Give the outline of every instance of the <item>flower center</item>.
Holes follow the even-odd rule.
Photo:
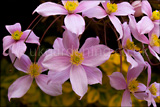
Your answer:
[[[151,19],[154,20],[159,20],[160,18],[160,11],[156,10],[152,12],[152,14]]]
[[[17,32],[16,30],[13,34],[12,32],[12,35],[11,35],[14,40],[20,40],[21,36],[22,36],[23,32],[17,30]]]
[[[137,79],[133,79],[132,82],[131,80],[128,86],[128,90],[129,89],[131,93],[132,91],[132,93],[138,90],[138,84],[139,86],[138,81],[135,80]]]
[[[159,37],[155,34],[152,34],[150,44],[151,46],[155,46],[160,47],[160,39],[157,38]]]
[[[28,72],[29,75],[30,73],[31,77],[35,77],[39,75],[41,73],[42,69],[42,67],[36,63],[32,63],[29,67]]]
[[[79,4],[78,1],[67,1],[65,5],[64,6],[68,11],[69,13],[73,13],[73,11],[77,8]]]
[[[77,50],[73,50],[71,56],[70,54],[71,59],[71,63],[75,65],[80,65],[83,61],[84,59],[82,51],[80,54]]]
[[[134,42],[131,42],[130,39],[127,39],[126,45],[125,48],[131,50],[140,50],[140,48],[135,45]]]
[[[152,95],[156,95],[158,91],[155,85],[156,84],[152,84],[150,88],[149,89]]]
[[[118,8],[117,4],[113,3],[114,4],[110,3],[107,3],[107,8],[108,8],[107,12],[108,14],[116,12]]]

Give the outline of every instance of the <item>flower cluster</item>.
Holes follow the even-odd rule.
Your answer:
[[[156,107],[155,98],[160,96],[160,83],[155,82],[150,85],[151,79],[151,65],[154,65],[149,59],[148,54],[145,50],[149,49],[150,53],[160,61],[158,54],[160,54],[159,24],[160,20],[160,11],[156,10],[152,12],[152,9],[148,1],[144,0],[140,1],[136,1],[131,4],[127,2],[115,3],[110,2],[109,0],[105,1],[86,1],[84,0],[80,2],[76,0],[68,0],[64,1],[62,0],[62,5],[51,2],[47,2],[43,3],[36,8],[32,13],[39,13],[38,18],[41,14],[41,16],[46,17],[55,15],[59,15],[51,24],[46,30],[40,40],[35,34],[32,29],[28,29],[22,32],[20,22],[13,25],[7,25],[5,26],[8,31],[11,35],[3,37],[3,55],[5,56],[9,55],[10,58],[13,64],[16,69],[23,72],[28,74],[19,78],[9,87],[8,92],[8,99],[15,98],[19,98],[26,94],[30,87],[34,78],[41,90],[47,94],[53,96],[57,96],[62,94],[62,84],[69,79],[73,90],[78,96],[82,99],[87,92],[88,88],[88,84],[91,85],[99,83],[102,84],[102,72],[98,67],[109,59],[112,54],[120,53],[120,72],[114,72],[108,76],[110,81],[110,85],[117,90],[125,90],[122,97],[121,106],[132,106],[130,94],[133,94],[137,99],[144,100],[148,102],[148,107],[152,103],[154,107]],[[86,39],[83,45],[80,45],[80,40],[85,30],[85,18],[87,17],[96,22],[95,20],[104,20],[104,28],[108,25],[111,27],[114,32],[117,39],[118,45],[118,50],[114,50],[107,46],[107,44],[100,44],[101,42],[99,36],[95,37],[90,37]],[[38,45],[36,49],[38,50],[46,32],[62,15],[66,15],[64,19],[64,31],[61,38],[57,37],[53,44],[53,49],[49,49],[42,54],[37,62],[36,60],[37,56],[37,51],[35,55],[35,60],[32,62],[29,57],[25,54],[27,47],[25,43],[33,43]],[[127,71],[127,78],[123,75],[122,62],[122,53],[124,53],[127,61],[130,65]],[[137,80],[137,79],[144,69],[147,69],[148,77],[146,85]],[[134,44],[134,40],[141,42],[142,48]],[[142,54],[142,50],[148,58],[148,61],[145,61]],[[127,21],[119,20],[125,16],[128,20]],[[141,17],[142,17],[138,23],[135,17]],[[104,29],[104,39],[106,35],[107,35]],[[49,70],[47,74],[42,72]],[[112,23],[105,22],[105,20],[110,20],[108,21]],[[8,50],[8,53],[5,52]]]

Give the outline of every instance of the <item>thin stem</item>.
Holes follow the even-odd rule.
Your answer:
[[[107,45],[107,41],[106,38],[107,40],[106,35],[106,25],[105,20],[103,20],[104,22],[104,33],[105,45]]]
[[[27,29],[29,29],[35,21],[40,15],[38,15],[30,24]]]
[[[119,38],[117,33],[114,27],[111,27],[113,26],[109,23],[110,26],[114,32],[116,36],[118,43],[118,45],[119,49],[122,49],[122,46],[120,40],[117,39]],[[122,53],[123,52],[119,51],[120,53],[120,72],[122,72]]]
[[[43,34],[40,40],[40,45],[45,35],[49,29],[61,16],[58,16],[48,27]],[[38,44],[35,55],[34,63],[36,63],[37,56],[39,47],[41,46],[39,45]]]

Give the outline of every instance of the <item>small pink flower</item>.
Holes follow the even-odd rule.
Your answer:
[[[70,79],[72,86],[72,87],[76,94],[78,94],[82,98],[87,91],[88,87],[88,84],[91,84],[102,83],[102,72],[97,68],[96,67],[103,63],[110,58],[110,54],[114,51],[104,45],[100,45],[99,42],[100,42],[98,36],[97,38],[93,38],[93,37],[87,39],[81,48],[79,50],[79,41],[78,37],[74,34],[70,32],[69,34],[68,31],[65,31],[63,35],[63,39],[61,38],[57,38],[54,43],[53,46],[54,49],[52,54],[47,55],[45,58],[43,63],[42,63],[44,67],[48,68],[50,70],[49,73],[50,77],[49,81],[55,81],[55,78],[61,78],[61,81],[64,82],[70,78]]]
[[[71,32],[79,35],[83,33],[85,26],[85,22],[82,16],[76,13],[79,13],[87,10],[96,6],[101,2],[99,1],[84,1],[78,2],[78,0],[61,0],[63,5],[64,6],[54,3],[50,2],[46,2],[40,5],[35,9],[33,13],[37,12],[39,14],[45,17],[53,15],[67,15],[64,20],[65,25],[67,29],[71,31]]]
[[[21,30],[21,26],[20,23],[17,23],[13,25],[7,25],[5,26],[8,31],[11,35],[5,36],[3,39],[3,55],[6,56],[9,54],[5,52],[7,51],[6,50],[10,49],[15,56],[19,58],[21,58],[21,57],[25,52],[27,47],[26,46],[24,42],[28,35],[31,30],[26,30],[22,32]],[[39,37],[38,37],[32,32],[31,31],[30,35],[27,40],[26,43],[34,43],[40,45],[39,41]]]
[[[11,98],[19,98],[23,96],[29,89],[31,85],[34,78],[35,78],[37,84],[40,88],[43,91],[47,94],[52,96],[56,96],[62,94],[62,87],[61,83],[58,82],[60,80],[56,80],[58,81],[56,82],[51,82],[47,84],[48,79],[48,75],[42,74],[40,74],[48,69],[46,69],[43,67],[42,62],[44,58],[47,53],[44,53],[39,59],[37,63],[32,63],[30,59],[26,54],[22,55],[21,59],[17,59],[14,64],[15,68],[29,75],[23,76],[19,78],[9,87],[8,92],[8,96],[9,102]],[[9,55],[13,63],[15,57],[16,56],[9,52]]]
[[[121,39],[123,35],[123,33],[121,24],[120,20],[115,16],[125,16],[130,14],[134,14],[134,12],[135,12],[133,8],[128,2],[124,2],[116,4],[114,3],[115,4],[110,3],[110,1],[108,0],[104,2],[101,2],[103,7],[103,8],[99,6],[97,6],[86,11],[82,12],[82,15],[91,18],[96,17],[94,18],[100,19],[106,17],[107,15],[116,29],[117,31],[120,35],[119,39]]]
[[[132,102],[131,100],[130,93],[131,93],[138,99],[143,100],[148,97],[147,93],[145,92],[147,88],[146,87],[144,84],[140,83],[136,80],[137,78],[143,70],[144,66],[139,65],[138,67],[135,67],[131,69],[129,68],[127,75],[127,82],[126,82],[124,77],[121,72],[117,72],[111,73],[113,74],[109,76],[111,86],[117,90],[122,90],[126,89],[125,90],[123,94],[121,105],[122,107],[127,106],[132,106]],[[151,74],[151,70],[150,65],[149,67],[147,63],[146,66],[148,66],[148,78],[149,76],[147,83],[147,84],[150,83]]]

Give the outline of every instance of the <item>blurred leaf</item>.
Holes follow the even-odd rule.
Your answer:
[[[40,99],[38,101],[39,105],[44,106],[48,106],[50,103],[50,96],[46,94],[43,92],[41,92],[41,96],[37,99]]]
[[[94,89],[92,89],[92,90],[88,92],[87,97],[87,101],[88,103],[92,103],[96,102],[99,98],[100,97],[99,92],[98,90]]]
[[[65,82],[62,86],[63,93],[64,92],[68,93],[72,92],[72,88],[70,83],[69,82]]]
[[[118,107],[121,106],[121,102],[122,96],[121,96],[118,94],[111,97],[110,95],[111,100],[110,98],[109,102],[109,105],[107,106],[114,106]]]
[[[62,107],[63,105],[62,101],[62,97],[55,97],[55,98],[51,100],[51,106],[55,107],[54,106],[56,107],[58,106]]]
[[[100,97],[98,101],[99,101],[99,103],[105,106],[107,106],[108,105],[107,96],[105,93],[101,92],[100,93]]]
[[[74,93],[68,93],[70,94],[66,93],[65,93],[62,98],[62,103],[63,101],[64,106],[71,106],[74,102],[76,99],[76,97]]]

